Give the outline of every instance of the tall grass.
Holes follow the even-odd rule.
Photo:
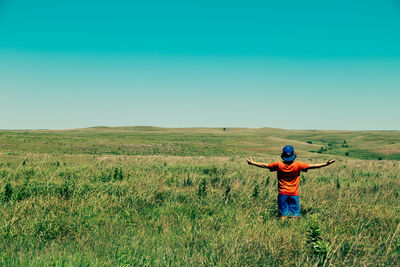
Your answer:
[[[300,200],[303,218],[296,220],[280,221],[277,211],[276,198],[276,175],[247,165],[243,157],[116,156],[41,154],[22,154],[12,155],[0,154],[0,246],[0,264],[8,266],[21,265],[41,266],[46,265],[279,265],[287,266],[298,265],[330,266],[367,265],[400,265],[400,253],[399,214],[400,166],[398,162],[388,161],[365,161],[344,159],[324,169],[312,170],[302,175]],[[270,162],[274,158],[259,159]]]

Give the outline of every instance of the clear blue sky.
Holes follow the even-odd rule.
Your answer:
[[[0,0],[0,129],[76,128],[94,126],[149,125],[171,127],[272,127],[294,129],[400,130],[400,0],[272,1],[101,1],[82,1],[72,0],[48,1]]]

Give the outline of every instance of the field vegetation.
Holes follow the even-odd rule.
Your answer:
[[[125,127],[115,128],[98,127],[64,131],[0,131],[0,265],[113,266],[143,265],[152,266],[210,265],[335,266],[400,266],[400,141],[399,132],[290,131],[277,129],[170,129],[147,127]],[[288,143],[294,146],[301,162],[319,163],[334,157],[338,162],[328,167],[304,173],[301,180],[300,198],[302,219],[280,221],[276,203],[277,188],[276,173],[246,165],[245,157],[252,156],[256,161],[270,162],[279,160],[280,149]]]

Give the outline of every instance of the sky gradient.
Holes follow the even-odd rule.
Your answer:
[[[400,130],[400,19],[400,1],[393,0],[371,1],[246,1],[46,1],[0,0],[0,114],[0,129],[60,129],[96,126],[124,126],[147,125],[170,127],[269,127],[293,129]]]

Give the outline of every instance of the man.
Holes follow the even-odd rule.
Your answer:
[[[281,217],[283,220],[287,217],[300,217],[299,190],[300,171],[305,172],[310,169],[314,169],[327,166],[335,162],[335,160],[329,160],[325,163],[319,164],[309,164],[295,161],[296,155],[292,146],[288,145],[283,148],[281,156],[283,162],[276,162],[268,164],[254,162],[251,157],[247,160],[248,164],[262,168],[266,168],[271,171],[277,171],[278,185],[278,206]]]

